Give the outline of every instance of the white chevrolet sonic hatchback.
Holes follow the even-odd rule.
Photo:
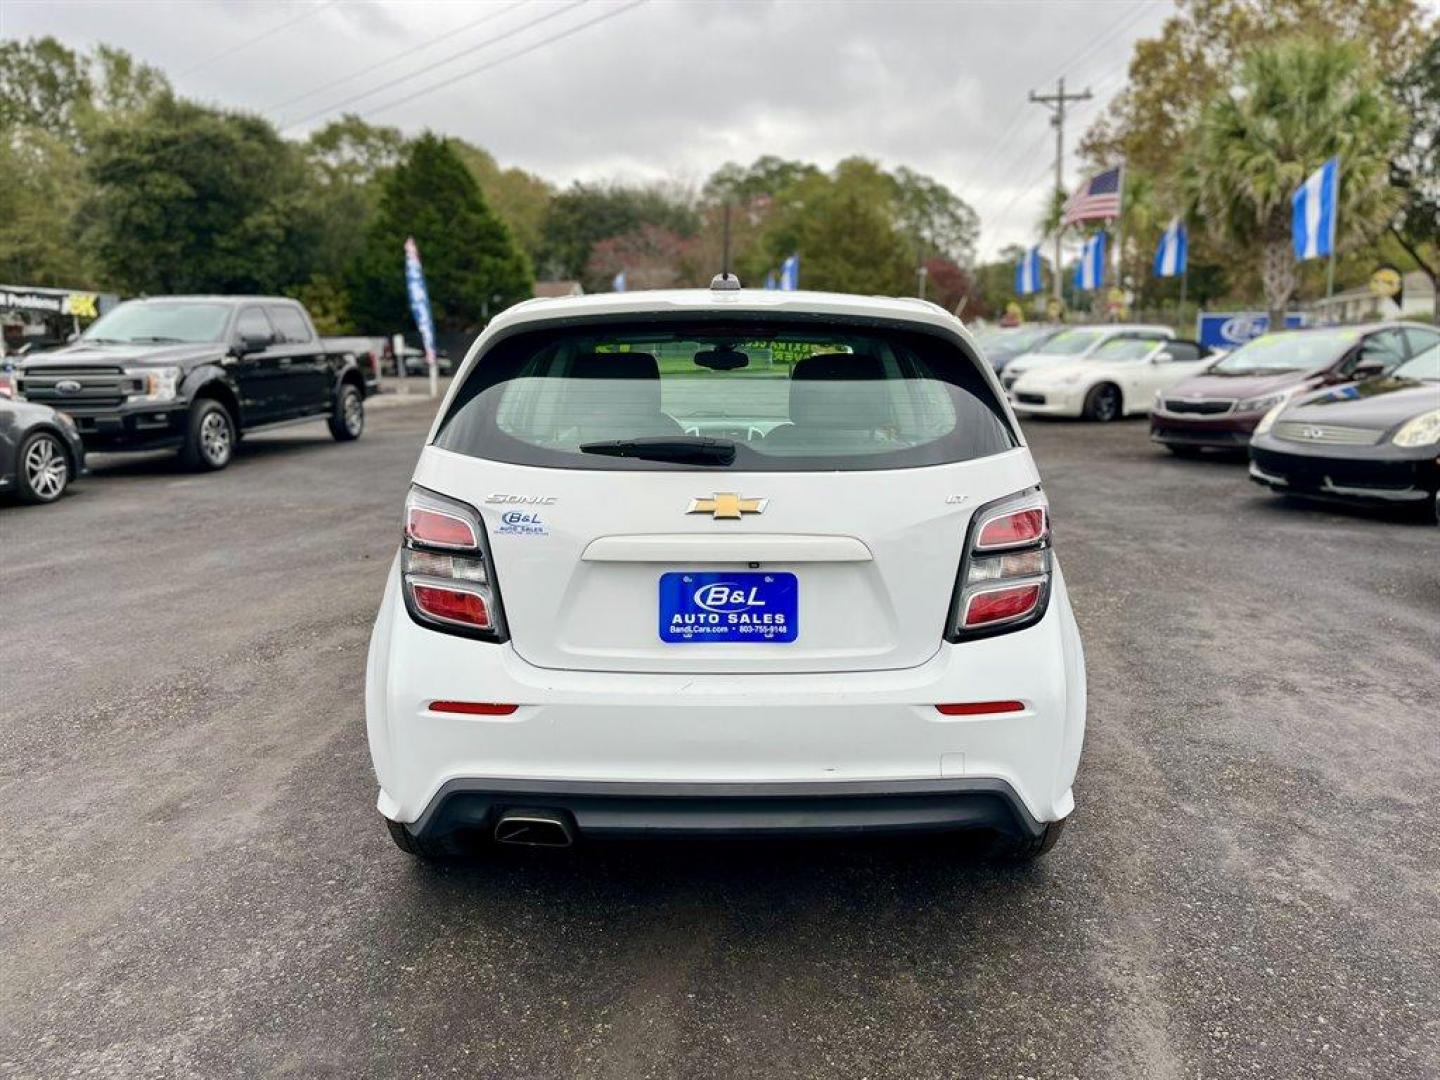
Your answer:
[[[1052,846],[1068,814],[1086,719],[1082,646],[1051,542],[1049,514],[1035,465],[991,371],[958,320],[928,302],[799,292],[741,291],[731,277],[710,290],[630,293],[522,303],[495,319],[467,354],[422,451],[405,506],[403,536],[371,639],[367,683],[368,738],[380,787],[378,806],[400,848],[424,858],[444,856],[472,839],[563,847],[586,835],[988,830],[1012,855],[1035,856]]]

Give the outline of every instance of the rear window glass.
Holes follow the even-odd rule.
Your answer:
[[[529,465],[598,469],[784,471],[899,468],[943,464],[1001,453],[1018,444],[993,393],[959,345],[928,333],[845,325],[661,323],[603,323],[516,335],[498,342],[479,360],[440,426],[436,446],[477,457]]]

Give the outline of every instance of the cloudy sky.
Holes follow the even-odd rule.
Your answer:
[[[725,160],[749,161],[765,153],[829,164],[857,153],[935,175],[968,200],[982,216],[982,255],[1033,236],[1053,170],[1054,144],[1045,109],[1025,101],[1028,90],[1053,91],[1057,76],[1097,96],[1073,108],[1069,147],[1122,85],[1132,43],[1155,32],[1174,6],[1167,0],[419,0],[0,0],[0,37],[52,34],[75,47],[116,45],[165,70],[183,95],[262,113],[296,137],[344,110],[414,133],[430,127],[485,146],[504,164],[517,164],[560,184],[578,179],[672,179],[696,184]],[[1066,163],[1067,184],[1077,174],[1073,156]]]

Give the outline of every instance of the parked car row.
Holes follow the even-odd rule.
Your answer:
[[[1021,416],[1068,416],[1104,421],[1149,412],[1151,438],[1180,457],[1215,451],[1246,452],[1252,480],[1282,494],[1382,505],[1414,505],[1440,517],[1440,328],[1394,322],[1267,333],[1219,357],[1159,326],[1076,326],[1048,335],[1028,353],[1008,357],[998,369],[1014,411]]]
[[[202,472],[225,468],[244,433],[279,424],[323,418],[337,441],[358,439],[364,428],[364,401],[370,389],[354,348],[320,339],[304,306],[289,298],[254,296],[177,296],[134,300],[116,306],[64,348],[25,359],[0,388],[0,490],[14,490],[25,501],[53,502],[84,469],[85,451],[176,449],[185,465]]]

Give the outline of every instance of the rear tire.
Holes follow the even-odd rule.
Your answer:
[[[361,393],[354,385],[347,383],[342,385],[328,422],[331,434],[338,441],[352,441],[358,438],[363,431],[365,421],[363,399]]]
[[[180,452],[180,459],[185,467],[195,471],[217,471],[226,468],[231,461],[237,437],[234,420],[221,402],[212,398],[201,398],[196,401],[190,410],[186,440]]]
[[[1122,400],[1119,388],[1113,384],[1105,383],[1092,388],[1086,396],[1082,414],[1086,419],[1099,422],[1110,422],[1120,418],[1122,411]]]
[[[17,458],[17,491],[20,501],[32,504],[45,504],[58,500],[67,488],[71,477],[69,457],[60,438],[48,431],[36,431],[22,442]]]

